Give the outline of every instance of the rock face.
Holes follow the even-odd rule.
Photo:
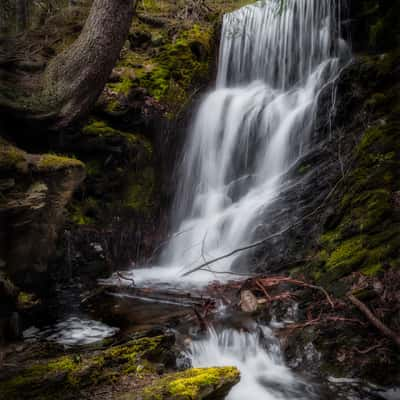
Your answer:
[[[288,172],[289,183],[287,190],[282,192],[278,200],[268,209],[255,230],[256,238],[264,237],[290,226],[294,226],[284,234],[275,238],[253,253],[252,265],[255,270],[267,272],[298,270],[327,285],[356,271],[374,275],[396,265],[399,255],[399,210],[396,204],[399,173],[399,143],[396,133],[399,129],[399,54],[397,48],[377,47],[387,52],[375,55],[376,44],[358,42],[354,45],[364,49],[365,55],[356,55],[351,65],[343,71],[337,83],[335,109],[333,114],[329,108],[329,90],[320,96],[320,107],[313,137],[313,149]],[[381,20],[385,23],[385,31],[395,36],[398,29],[386,16],[387,9],[378,2],[364,2],[377,3],[375,13],[363,14],[364,5],[354,9],[356,24],[368,30]]]
[[[2,160],[1,170],[2,182],[2,194],[0,215],[1,221],[1,242],[0,257],[5,264],[4,268],[16,284],[29,288],[36,288],[40,281],[39,275],[46,272],[48,258],[53,253],[58,231],[62,225],[65,208],[73,193],[83,180],[85,176],[84,164],[77,160],[50,154],[40,155],[31,155],[3,141],[0,149]]]
[[[1,139],[0,146],[0,262],[1,287],[0,294],[2,306],[0,318],[6,320],[12,315],[13,309],[18,291],[14,285],[24,289],[40,292],[46,285],[48,279],[47,268],[48,259],[54,251],[57,237],[64,221],[65,207],[72,196],[74,191],[85,178],[84,164],[77,160],[51,154],[33,155],[27,153]]]

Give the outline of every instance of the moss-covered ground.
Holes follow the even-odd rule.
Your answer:
[[[83,349],[59,356],[48,357],[51,351],[39,347],[31,356],[32,361],[14,371],[6,367],[0,374],[0,399],[18,399],[37,400],[89,398],[99,398],[106,393],[118,399],[176,399],[199,400],[208,394],[223,390],[228,391],[239,379],[239,372],[234,368],[190,369],[184,372],[173,372],[171,361],[174,357],[172,336],[141,337],[122,344],[103,343],[104,349]],[[54,348],[52,352],[59,353],[61,349]],[[165,377],[159,376],[166,372]]]

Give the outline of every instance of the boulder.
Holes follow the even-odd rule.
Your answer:
[[[234,367],[215,367],[213,368],[196,368],[187,370],[183,372],[175,373],[168,375],[156,382],[152,385],[145,388],[141,394],[126,395],[120,398],[122,400],[138,400],[140,399],[147,400],[215,400],[224,399],[234,385],[240,381],[240,374],[238,369]]]
[[[59,156],[52,154],[36,155],[28,154],[0,138],[0,180],[1,184],[0,209],[0,258],[4,265],[3,269],[12,281],[19,286],[37,290],[46,281],[41,278],[46,276],[48,259],[52,255],[59,230],[64,220],[64,210],[74,191],[85,177],[85,168],[83,163],[76,159]]]

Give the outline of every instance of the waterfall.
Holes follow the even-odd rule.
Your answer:
[[[311,386],[307,385],[290,372],[284,363],[280,351],[279,345],[267,327],[260,327],[259,331],[243,333],[232,329],[227,329],[219,333],[211,329],[206,338],[192,342],[186,354],[191,360],[193,367],[222,366],[236,365],[241,373],[240,383],[234,387],[228,395],[227,400],[242,400],[246,399],[257,400],[310,400],[317,398]],[[266,346],[269,351],[264,351]]]
[[[173,213],[174,232],[160,259],[160,265],[132,270],[129,275],[140,286],[166,285],[175,287],[202,286],[213,280],[232,279],[230,272],[235,263],[243,261],[242,253],[225,257],[209,266],[212,271],[199,271],[184,275],[199,265],[252,243],[256,236],[256,227],[287,184],[288,170],[311,150],[319,96],[324,89],[333,90],[332,83],[350,56],[350,51],[340,32],[340,0],[266,0],[242,8],[224,16],[219,57],[218,75],[215,89],[205,96],[189,131],[180,171],[180,180]],[[285,366],[276,340],[269,329],[255,324],[251,330],[237,330],[228,325],[216,330],[212,327],[206,336],[192,341],[186,352],[194,367],[236,365],[241,373],[241,380],[228,395],[229,400],[309,400],[320,397]]]
[[[216,87],[202,102],[189,133],[180,170],[180,181],[175,201],[173,216],[175,232],[161,257],[160,267],[147,268],[132,271],[135,282],[154,281],[200,284],[225,277],[221,273],[229,271],[238,254],[231,256],[211,265],[212,272],[198,271],[183,279],[181,274],[206,261],[231,252],[252,242],[257,221],[269,205],[276,199],[283,184],[285,172],[300,158],[309,151],[317,107],[319,94],[337,75],[340,67],[349,56],[350,52],[340,33],[340,0],[323,0],[265,0],[224,15]]]

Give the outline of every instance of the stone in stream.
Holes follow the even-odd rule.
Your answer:
[[[215,367],[213,368],[195,368],[179,373],[175,373],[165,377],[143,390],[143,392],[139,397],[133,396],[124,396],[120,400],[178,400],[182,399],[193,400],[220,400],[224,399],[234,385],[239,382],[240,378],[239,370],[235,367]]]
[[[252,313],[256,311],[258,307],[258,303],[257,299],[253,293],[249,290],[242,290],[240,296],[240,304],[242,311],[248,313]]]

